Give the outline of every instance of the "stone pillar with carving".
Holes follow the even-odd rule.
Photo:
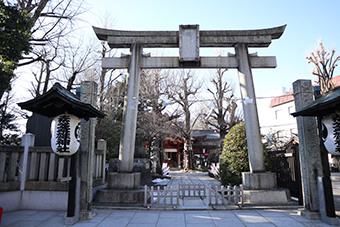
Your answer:
[[[319,202],[318,187],[317,178],[322,176],[322,170],[320,150],[319,140],[317,132],[317,123],[315,117],[305,117],[300,116],[296,117],[298,129],[299,145],[301,164],[302,183],[303,189],[303,197],[304,205],[305,209],[309,211],[314,212],[318,211],[319,207]],[[297,112],[309,104],[313,101],[313,96],[312,85],[310,80],[298,80],[293,83],[293,85],[295,108]],[[305,216],[310,216],[310,214],[306,214]]]
[[[91,118],[87,121],[83,119],[81,121],[81,142],[79,152],[79,175],[81,179],[80,186],[80,220],[88,220],[93,218],[97,214],[96,210],[91,210],[92,200],[93,177],[94,161],[95,137],[95,132],[96,118]],[[92,81],[84,81],[80,83],[83,90],[81,101],[91,104],[92,106],[96,106],[97,92],[97,84]]]

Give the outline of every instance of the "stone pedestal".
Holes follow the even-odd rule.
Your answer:
[[[280,189],[264,190],[244,190],[244,202],[245,204],[258,205],[289,205],[289,204],[291,200],[290,196],[291,197],[290,193],[288,189],[278,188]]]
[[[244,190],[244,204],[261,205],[288,205],[291,200],[291,196],[289,190],[281,188],[277,188],[277,178],[275,173],[268,172],[266,173],[259,173],[243,172],[242,175]]]
[[[258,173],[244,172],[242,173],[243,185],[245,189],[253,190],[272,189],[277,189],[277,178],[275,173],[268,172],[266,173]]]
[[[140,189],[141,173],[113,173],[109,173],[108,178],[108,189],[97,190],[96,198],[94,202],[95,205],[110,206],[142,206],[144,202],[144,190]]]
[[[138,207],[143,206],[144,202],[144,189],[132,190],[119,190],[105,189],[101,189],[103,190],[98,190],[97,193],[96,198],[93,204],[95,205],[106,206],[125,206],[130,207],[128,206]]]
[[[140,188],[141,177],[141,173],[109,173],[108,178],[108,187],[109,189],[120,190],[135,190]]]

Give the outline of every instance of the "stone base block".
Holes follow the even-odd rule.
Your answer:
[[[312,212],[308,210],[304,209],[298,210],[298,215],[300,215],[308,219],[313,220],[319,220],[320,218],[320,216],[318,212]]]
[[[131,205],[138,206],[142,206],[144,203],[144,191],[143,189],[137,190],[115,190],[103,189],[97,191],[97,194],[94,202],[93,205],[112,206],[123,206],[121,205],[127,206]]]
[[[66,226],[72,225],[79,221],[79,214],[78,216],[68,217],[65,215],[64,220],[64,225],[68,225]]]
[[[268,173],[257,173],[243,172],[242,175],[243,185],[245,189],[253,190],[272,189],[277,189],[277,182],[276,173],[266,172]]]
[[[98,213],[96,209],[92,210],[84,212],[80,212],[80,216],[79,219],[82,220],[92,220]]]
[[[133,173],[119,173],[113,172],[115,173],[109,173],[108,178],[108,187],[109,189],[118,190],[136,190],[140,188],[141,177],[141,173],[137,172]]]
[[[289,205],[290,201],[291,201],[291,197],[290,193],[288,189],[278,188],[280,189],[272,190],[244,190],[244,202],[245,204],[258,205]]]

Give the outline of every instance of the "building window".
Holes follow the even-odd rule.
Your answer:
[[[281,115],[282,110],[281,112],[281,110],[276,110],[275,113],[275,119],[279,119]]]
[[[290,114],[293,112],[294,112],[294,107],[293,106],[289,106],[288,109],[288,114],[291,116]]]

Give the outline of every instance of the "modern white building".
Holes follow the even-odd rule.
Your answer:
[[[290,88],[281,87],[268,93],[263,96],[265,97],[258,98],[257,102],[259,118],[261,133],[264,137],[265,142],[268,142],[267,139],[275,139],[279,146],[293,138],[298,141],[298,135],[296,119],[289,114],[295,111],[295,106],[293,94],[292,89]],[[335,87],[340,86],[340,74],[339,76],[333,77],[332,81]]]
[[[297,138],[297,128],[296,119],[289,114],[295,111],[294,98],[292,94],[292,89],[281,87],[266,94],[262,97],[257,100],[260,128],[265,141],[267,142],[271,141],[279,145],[288,141],[292,138]]]

